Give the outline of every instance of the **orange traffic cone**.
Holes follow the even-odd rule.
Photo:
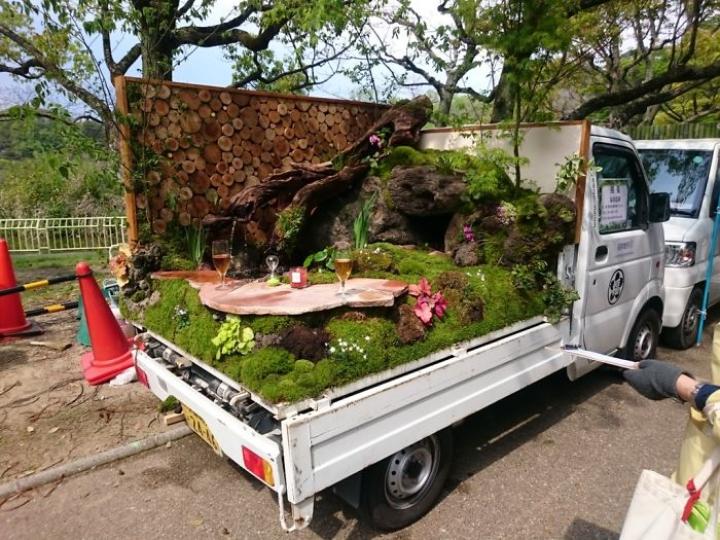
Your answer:
[[[92,351],[82,355],[81,360],[85,378],[91,385],[99,384],[108,380],[134,364],[133,357],[128,340],[125,336],[97,284],[87,263],[81,262],[76,265],[76,271],[86,318]]]
[[[26,320],[19,293],[6,295],[0,297],[0,336],[20,335],[31,329],[31,323]],[[5,239],[0,239],[0,290],[15,287],[17,284],[7,242]]]

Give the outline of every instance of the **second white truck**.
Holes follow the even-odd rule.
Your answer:
[[[670,194],[670,220],[664,224],[665,246],[665,269],[664,283],[666,300],[663,316],[663,335],[670,345],[679,349],[686,349],[695,343],[697,333],[707,269],[713,225],[720,192],[719,174],[720,139],[683,139],[679,140],[642,140],[635,143],[649,179],[651,192],[666,192]],[[717,303],[720,298],[720,256],[716,245],[713,249],[715,255],[709,300],[709,306]]]

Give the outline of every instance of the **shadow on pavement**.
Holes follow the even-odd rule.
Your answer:
[[[582,519],[576,518],[568,528],[563,537],[564,540],[615,540],[619,537],[618,533],[591,523]]]

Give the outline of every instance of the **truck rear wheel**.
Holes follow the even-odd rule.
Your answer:
[[[682,350],[686,349],[693,345],[696,340],[701,307],[702,293],[699,288],[694,288],[690,295],[680,323],[677,327],[665,329],[663,336],[669,345],[674,348]]]
[[[638,361],[654,358],[656,353],[661,327],[661,319],[659,314],[653,308],[647,308],[638,317],[630,333],[624,352],[623,357],[629,360]]]
[[[373,527],[387,531],[403,528],[418,520],[434,506],[440,494],[449,473],[452,461],[453,441],[451,429],[445,429],[403,449],[366,469],[363,476],[362,493],[363,512]]]

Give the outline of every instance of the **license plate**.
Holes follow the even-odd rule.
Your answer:
[[[186,422],[190,428],[214,450],[217,454],[222,455],[222,452],[218,443],[205,421],[191,409],[183,403],[182,409]]]

